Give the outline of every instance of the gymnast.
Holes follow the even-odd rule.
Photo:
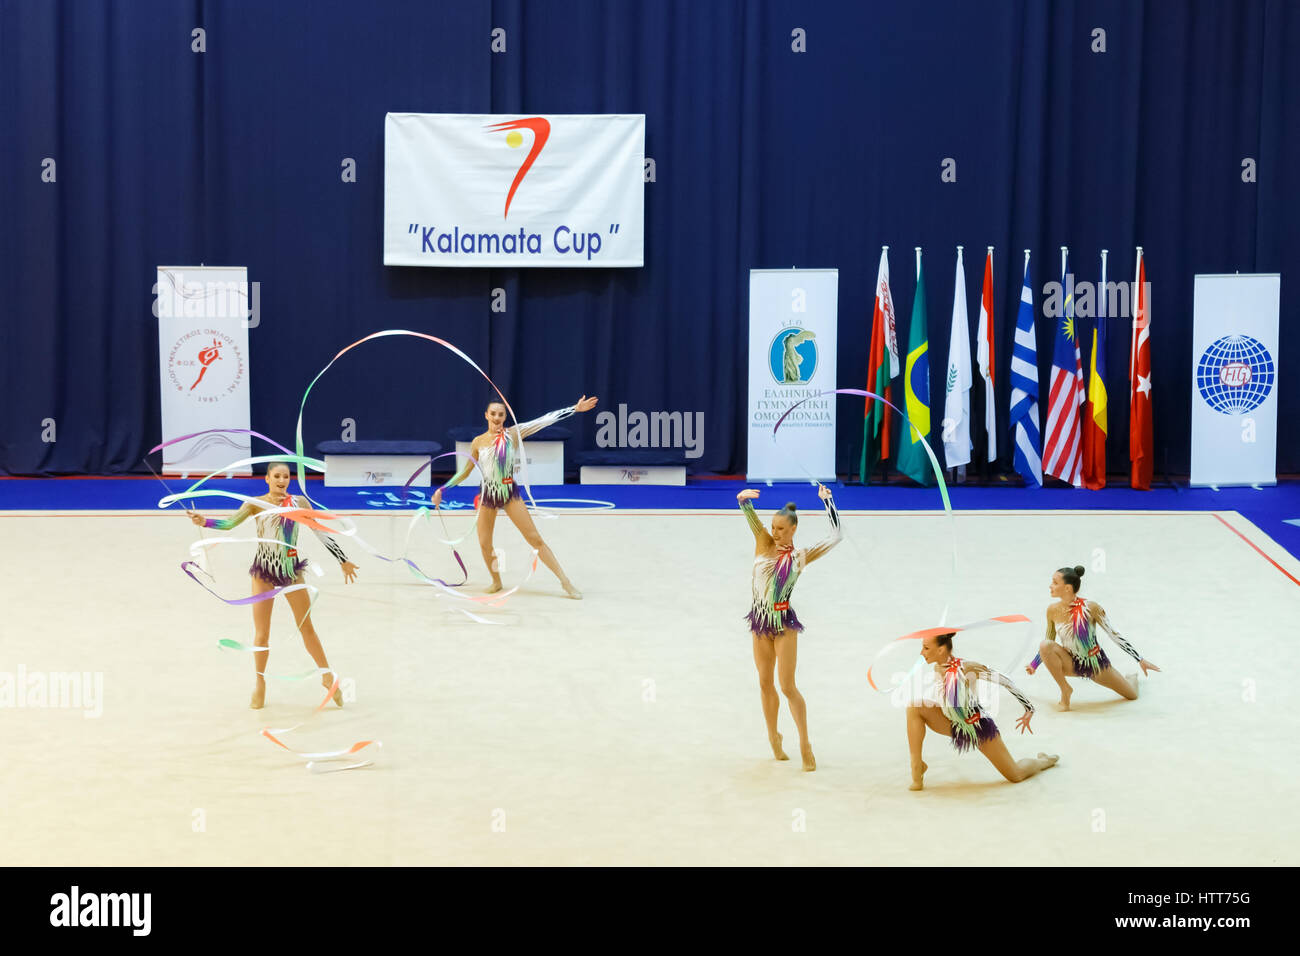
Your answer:
[[[922,639],[921,656],[934,670],[926,681],[921,704],[907,706],[907,733],[911,760],[912,790],[923,790],[923,778],[928,766],[922,759],[922,747],[927,727],[948,737],[958,753],[978,749],[1009,782],[1017,783],[1056,764],[1060,757],[1040,752],[1036,758],[1013,760],[992,718],[983,714],[974,686],[980,678],[999,684],[1008,690],[1025,709],[1015,723],[1022,733],[1029,731],[1033,708],[1008,677],[981,664],[953,656],[952,641],[955,631],[928,635]]]
[[[489,429],[472,440],[470,455],[472,459],[450,480],[435,492],[432,501],[435,508],[440,505],[443,489],[455,486],[468,476],[476,460],[483,478],[478,502],[477,529],[481,552],[491,575],[491,584],[486,593],[494,593],[503,589],[497,563],[494,559],[493,532],[498,510],[503,509],[542,561],[556,575],[568,597],[581,600],[582,594],[566,576],[550,548],[538,532],[519,491],[514,477],[516,446],[521,440],[577,412],[586,412],[597,405],[597,398],[583,395],[574,405],[551,412],[539,418],[506,428],[506,405],[500,401],[489,401],[484,414]]]
[[[1060,688],[1061,696],[1058,706],[1061,710],[1069,710],[1072,690],[1065,678],[1076,677],[1091,680],[1129,700],[1138,698],[1138,676],[1135,672],[1127,680],[1114,669],[1097,639],[1096,629],[1099,624],[1118,646],[1137,661],[1144,675],[1161,669],[1148,661],[1130,644],[1114,630],[1101,606],[1077,596],[1085,569],[1081,566],[1060,569],[1053,574],[1048,592],[1059,601],[1048,606],[1046,638],[1040,645],[1039,653],[1025,670],[1031,675],[1044,663]]]
[[[296,499],[288,493],[290,470],[288,463],[272,462],[265,475],[269,492],[255,500],[265,502],[267,506],[246,502],[228,519],[210,519],[192,511],[186,511],[195,525],[228,531],[255,513],[258,542],[250,572],[253,597],[273,589],[303,583],[307,560],[299,557],[297,551],[298,523],[279,514],[259,514],[266,507],[311,509],[310,501],[305,497]],[[326,656],[308,613],[311,603],[305,589],[283,593],[293,612],[306,649],[320,669],[327,671],[321,678],[327,690],[335,683]],[[273,600],[263,600],[252,604],[256,647],[268,647]],[[263,708],[265,698],[265,670],[269,651],[254,652],[256,681],[250,704],[253,709]],[[313,532],[340,563],[346,582],[355,579],[357,566],[349,560],[331,536],[313,528]],[[337,706],[343,707],[342,691],[336,687],[332,698]]]
[[[778,671],[781,690],[786,698],[799,733],[803,770],[814,772],[816,765],[807,730],[805,701],[795,683],[798,632],[804,630],[789,602],[792,590],[803,569],[833,548],[843,538],[838,515],[829,488],[819,484],[818,490],[831,524],[831,535],[809,549],[795,549],[792,543],[798,521],[796,506],[792,501],[773,515],[770,532],[757,516],[751,501],[759,496],[759,492],[751,489],[741,491],[736,498],[747,519],[756,541],[752,581],[752,607],[747,616],[752,634],[754,660],[758,671],[762,706],[771,747],[777,760],[789,759],[782,748],[782,736],[777,730],[779,701],[773,679],[774,665]]]

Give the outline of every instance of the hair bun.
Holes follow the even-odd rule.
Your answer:
[[[796,502],[791,501],[786,504],[785,508],[793,512],[797,510]]]
[[[1082,566],[1075,566],[1074,571],[1076,575],[1081,578],[1085,575],[1085,568]]]

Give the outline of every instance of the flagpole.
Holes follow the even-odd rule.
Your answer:
[[[889,478],[889,466],[887,457],[882,456],[882,485],[887,486]],[[882,256],[886,258],[886,268],[887,266],[887,256],[889,245],[882,245]],[[888,417],[891,412],[887,405],[882,408],[882,415]],[[888,339],[889,333],[886,327],[885,332],[886,337],[885,350],[888,351],[889,346]],[[879,297],[879,288],[875,292]],[[886,360],[882,355],[882,361]],[[892,290],[890,296],[892,301]]]

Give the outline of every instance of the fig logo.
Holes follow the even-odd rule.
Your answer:
[[[504,209],[503,219],[507,218],[511,202],[523,179],[543,149],[549,137],[551,128],[549,121],[541,117],[532,117],[524,119],[489,125],[486,129],[494,131],[510,130],[506,137],[506,143],[512,150],[522,145],[523,137],[519,130],[524,129],[532,130],[533,135],[533,143],[514,178],[508,193]]]

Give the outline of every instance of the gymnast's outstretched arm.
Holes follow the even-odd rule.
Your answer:
[[[250,502],[244,502],[234,514],[228,518],[218,519],[206,518],[194,511],[186,511],[193,523],[202,527],[218,530],[228,530],[238,525],[259,509]]]
[[[753,507],[752,500],[759,494],[751,490],[746,490],[738,494],[738,504],[747,521],[756,541],[756,554],[768,550],[774,546],[774,541]]]
[[[806,554],[806,562],[811,563],[827,553],[844,538],[839,517],[830,490],[824,486],[820,486],[819,491],[831,525],[831,532],[826,538],[809,548]]]
[[[1033,706],[1007,675],[987,666],[976,662],[964,661],[963,665],[966,670],[988,681],[998,684],[1008,691],[1021,705],[1025,712],[1017,721],[1017,726],[1022,727],[1022,731],[1029,728],[1029,720],[1035,712]]]
[[[1146,669],[1159,670],[1159,668],[1149,662],[1124,638],[1113,628],[1104,609],[1098,604],[1090,601],[1089,608],[1097,625],[1103,629],[1115,644],[1142,666],[1145,674]]]

